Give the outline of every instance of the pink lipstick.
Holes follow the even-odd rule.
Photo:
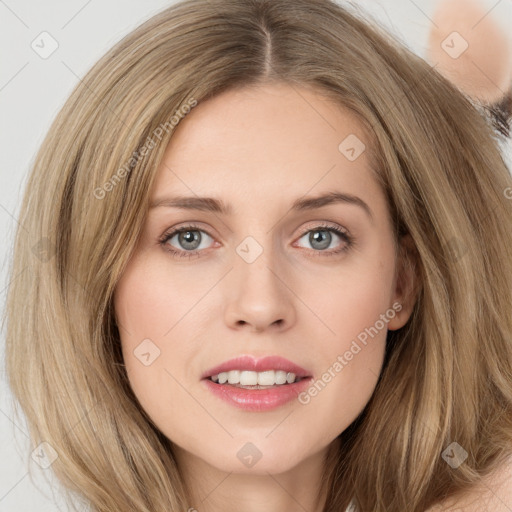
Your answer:
[[[312,379],[311,373],[294,363],[279,356],[269,356],[258,359],[247,355],[243,355],[227,361],[204,372],[201,378],[209,390],[217,397],[236,407],[249,411],[265,411],[277,408],[289,402],[308,387]]]

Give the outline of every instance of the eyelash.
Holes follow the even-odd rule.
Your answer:
[[[212,238],[214,238],[208,232],[196,225],[191,224],[165,233],[158,239],[158,243],[168,252],[174,257],[191,259],[192,257],[199,256],[199,254],[203,249],[191,251],[176,250],[166,243],[177,234],[189,231],[200,231],[205,233]],[[300,234],[299,239],[303,237],[306,234],[313,231],[328,231],[333,232],[346,242],[343,248],[328,252],[326,251],[311,250],[315,253],[314,256],[319,256],[326,257],[339,255],[351,249],[355,244],[354,238],[345,231],[327,224],[321,224],[313,228],[307,229]]]

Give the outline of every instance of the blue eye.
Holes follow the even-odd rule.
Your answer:
[[[329,225],[320,225],[308,230],[301,236],[299,240],[308,235],[307,239],[313,248],[316,256],[327,256],[336,255],[345,252],[353,245],[354,241],[352,237],[345,231]],[[333,251],[327,251],[324,249],[328,248],[333,240],[333,234],[344,241],[344,245],[340,248],[336,249]]]
[[[206,234],[207,237],[212,238],[207,232],[194,225],[190,225],[175,230],[169,233],[164,234],[162,238],[159,241],[161,245],[175,257],[182,257],[189,258],[198,255],[200,245],[203,239],[202,233]],[[178,243],[187,250],[183,251],[170,246],[167,242],[173,239],[176,235],[177,237]]]
[[[330,225],[319,225],[312,229],[309,229],[302,234],[299,240],[309,234],[308,241],[313,246],[312,253],[316,256],[334,256],[345,252],[355,244],[354,239],[346,231]],[[207,238],[214,239],[207,232],[194,225],[189,225],[164,234],[158,241],[173,257],[182,258],[190,258],[200,256],[200,252],[207,247],[201,247],[205,234]],[[344,242],[341,248],[331,251],[324,250],[330,246],[333,240],[333,234]],[[167,243],[177,236],[178,243],[184,249],[182,250]]]

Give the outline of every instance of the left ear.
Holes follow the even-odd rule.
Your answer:
[[[390,306],[396,302],[401,305],[401,309],[395,308],[396,314],[388,323],[388,330],[397,330],[407,323],[412,313],[421,285],[418,269],[418,264],[419,258],[416,247],[410,234],[406,233],[399,238],[399,248],[395,270],[394,287],[393,295]]]

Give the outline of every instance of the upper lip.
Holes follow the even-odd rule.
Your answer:
[[[308,377],[312,375],[303,368],[285,358],[278,356],[269,356],[258,358],[248,355],[242,355],[229,360],[209,369],[202,374],[201,379],[205,379],[223,372],[227,372],[231,370],[245,370],[259,372],[270,370],[280,370],[293,373],[298,377]]]

